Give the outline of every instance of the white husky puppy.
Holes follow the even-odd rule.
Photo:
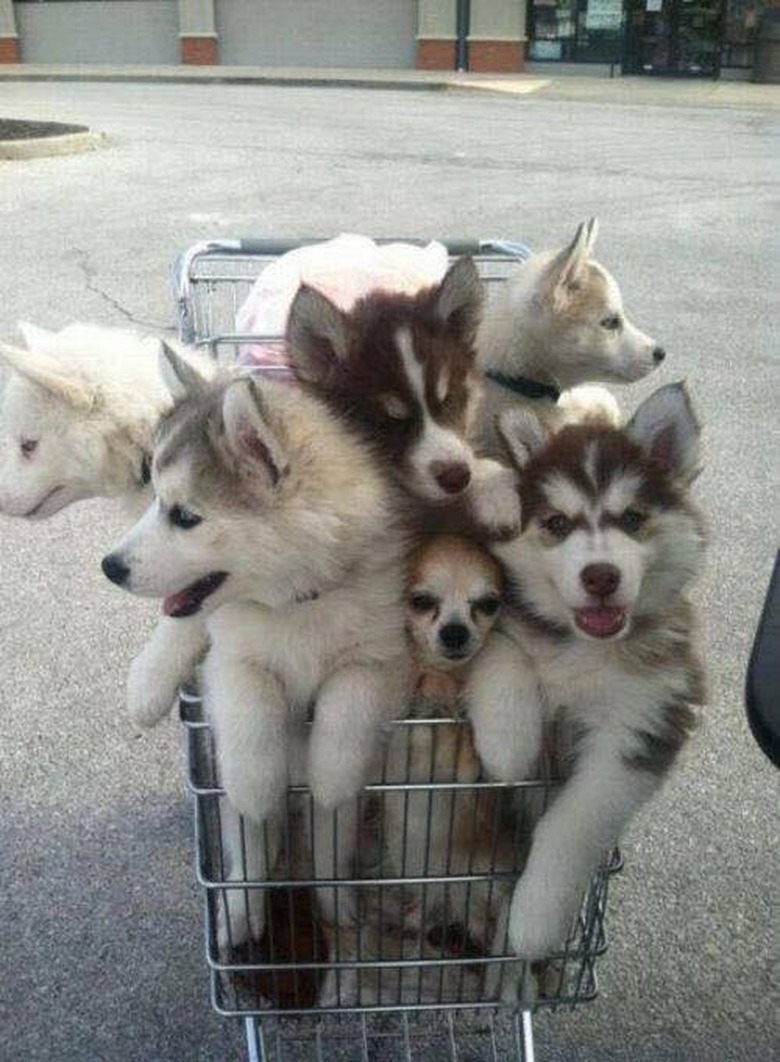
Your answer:
[[[160,371],[161,340],[124,329],[76,322],[55,333],[24,322],[20,325],[28,350],[0,342],[0,362],[10,369],[0,408],[0,514],[41,520],[80,500],[97,497],[118,499],[134,519],[151,502],[150,465],[155,430],[162,414],[170,408],[173,399]],[[206,645],[205,631],[199,618],[176,625],[175,635],[168,620],[164,620],[131,666],[128,682],[128,710],[137,725],[152,726],[170,709],[180,685],[189,678]],[[188,349],[186,356],[205,376],[214,372],[209,360]]]
[[[703,695],[703,672],[693,649],[693,616],[686,594],[702,560],[704,538],[701,518],[689,499],[688,488],[698,469],[698,428],[683,385],[668,385],[645,400],[624,430],[593,425],[567,426],[549,438],[532,412],[522,408],[505,414],[500,425],[519,470],[524,529],[514,541],[494,546],[510,581],[510,599],[497,632],[474,663],[468,696],[477,749],[489,774],[504,781],[525,778],[539,752],[543,724],[562,712],[576,738],[571,776],[537,826],[527,865],[516,888],[511,910],[510,942],[522,958],[545,957],[565,940],[590,875],[639,806],[653,794],[691,730]]]
[[[74,322],[56,334],[26,323],[20,326],[29,350],[0,342],[0,360],[10,371],[0,407],[0,431],[2,435],[2,458],[0,462],[0,513],[39,520],[48,517],[73,502],[90,497],[119,497],[138,511],[150,501],[148,466],[154,430],[161,413],[170,406],[170,397],[159,372],[160,340],[121,329]]]
[[[233,806],[256,824],[281,815],[287,783],[307,781],[319,809],[333,809],[355,795],[371,767],[380,723],[403,713],[408,671],[403,626],[403,537],[394,524],[392,491],[370,453],[321,403],[285,386],[244,377],[208,384],[183,361],[168,351],[165,358],[180,397],[160,428],[151,466],[156,502],[102,564],[107,576],[135,594],[162,598],[174,641],[177,618],[206,613],[210,648],[203,667],[203,696],[215,729],[222,782]],[[319,877],[348,876],[352,807],[345,805],[342,838],[334,870]],[[247,844],[250,877],[267,875],[263,843]],[[302,767],[291,760],[312,706],[314,719]],[[262,892],[255,889],[246,933],[262,930]],[[333,843],[331,830],[314,831],[326,848]],[[331,899],[321,897],[328,917]]]
[[[577,421],[589,408],[618,424],[620,410],[605,387],[582,389],[579,385],[601,383],[631,383],[647,375],[663,361],[666,353],[655,340],[638,329],[626,316],[618,281],[592,256],[599,226],[595,217],[580,225],[571,244],[561,250],[536,253],[513,270],[505,282],[494,286],[497,290],[483,316],[478,335],[479,364],[487,378],[481,423],[484,440],[492,445],[496,442],[494,426],[496,412],[520,401],[531,404],[545,420]]]

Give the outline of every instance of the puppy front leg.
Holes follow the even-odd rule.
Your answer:
[[[175,619],[166,617],[159,621],[150,639],[131,663],[126,684],[127,708],[133,723],[145,728],[151,728],[161,721],[169,712],[177,696],[180,686],[190,678],[199,659],[205,653],[208,643],[206,628],[202,618],[195,615],[187,618]]]
[[[630,766],[624,759],[624,750],[614,741],[590,748],[582,757],[572,777],[537,825],[527,865],[516,887],[511,906],[509,936],[512,949],[522,958],[543,958],[564,943],[591,875],[605,852],[616,843],[621,832],[634,813],[651,795],[659,782],[652,774]]]
[[[226,798],[221,798],[219,804],[220,834],[224,867],[224,880],[231,882],[242,881],[266,881],[277,859],[280,845],[280,825],[277,819],[270,819],[261,825],[241,817]],[[260,941],[265,927],[266,890],[257,888],[227,888],[218,895],[217,942],[221,950],[238,946],[250,939]]]
[[[471,485],[468,490],[467,499],[476,522],[491,538],[503,540],[513,538],[519,533],[521,521],[521,509],[515,471],[490,458],[479,458],[476,463]]]
[[[281,683],[272,673],[248,660],[223,654],[215,644],[207,656],[203,668],[204,702],[214,727],[221,780],[230,801],[239,812],[259,824],[278,811],[288,782],[287,729],[288,713]]]
[[[465,693],[467,711],[473,727],[475,747],[485,769],[492,778],[509,782],[525,780],[540,752],[542,732],[542,705],[536,677],[530,662],[520,648],[503,633],[495,632],[475,660]]]
[[[380,724],[401,715],[404,707],[405,677],[400,675],[406,665],[399,659],[395,675],[389,665],[350,664],[333,673],[323,684],[318,695],[311,734],[308,761],[308,777],[314,800],[325,808],[332,809],[354,796],[364,783],[378,747]]]

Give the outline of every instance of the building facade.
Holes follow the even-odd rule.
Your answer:
[[[478,72],[521,72],[527,60],[543,63],[607,63],[628,73],[715,77],[723,70],[750,72],[753,44],[762,8],[780,0],[0,0],[0,62],[62,64],[222,64],[226,65],[468,70]]]

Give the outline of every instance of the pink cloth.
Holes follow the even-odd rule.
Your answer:
[[[448,254],[443,244],[434,241],[423,247],[406,243],[379,244],[365,236],[343,234],[329,241],[295,249],[275,260],[263,270],[236,315],[236,330],[239,334],[257,336],[256,342],[242,344],[239,348],[238,365],[280,380],[293,379],[283,339],[290,306],[299,287],[305,283],[317,289],[344,311],[349,311],[359,298],[375,290],[411,294],[440,282],[448,267]]]

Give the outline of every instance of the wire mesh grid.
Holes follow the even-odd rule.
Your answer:
[[[537,778],[511,784],[488,782],[477,772],[462,771],[472,737],[464,719],[407,719],[387,729],[381,770],[350,807],[323,818],[305,786],[290,786],[282,815],[260,828],[241,819],[226,801],[220,783],[211,729],[195,690],[181,692],[181,715],[185,730],[189,785],[194,795],[198,878],[205,890],[206,949],[213,1005],[221,1015],[245,1018],[250,1058],[273,1060],[343,1059],[468,1060],[531,1059],[530,1010],[574,1005],[596,997],[596,961],[606,948],[605,917],[609,877],[620,865],[619,852],[608,853],[590,884],[564,949],[542,963],[519,963],[507,946],[508,903],[527,854],[532,829],[559,783],[562,760],[541,762]],[[232,364],[242,343],[280,338],[236,333],[236,315],[263,267],[299,242],[247,241],[196,246],[176,262],[175,282],[182,339],[207,347],[219,363]],[[522,245],[490,241],[449,246],[450,254],[471,252],[490,293],[526,251]],[[346,870],[337,855],[345,845],[353,852]],[[564,747],[561,734],[546,745]]]
[[[219,780],[212,732],[196,693],[182,694],[181,712],[186,734],[189,785],[195,797],[198,878],[206,891],[206,947],[215,1009],[226,1016],[291,1016],[460,1010],[492,1012],[501,1003],[556,1007],[589,1001],[597,994],[595,962],[607,947],[604,923],[609,875],[620,865],[614,852],[594,876],[564,950],[544,962],[520,964],[506,942],[506,913],[512,885],[521,871],[532,825],[558,783],[546,770],[537,779],[511,784],[460,780],[460,748],[470,741],[469,725],[462,719],[416,719],[400,721],[387,728],[382,768],[355,801],[355,815],[334,812],[324,828],[339,833],[341,816],[356,827],[350,873],[341,877],[335,865],[323,867],[312,854],[315,813],[307,787],[291,786],[281,823],[257,829],[236,815],[225,799]],[[265,848],[264,865],[272,868],[263,880],[252,877],[253,845]],[[260,938],[247,944],[243,927],[251,912],[264,924]],[[226,838],[240,832],[240,845],[227,852]],[[322,894],[336,893],[336,902],[322,904]]]
[[[236,350],[242,343],[261,340],[278,341],[279,335],[242,334],[236,331],[238,312],[250,293],[252,286],[264,268],[285,252],[316,240],[247,240],[243,241],[214,241],[195,245],[174,262],[173,279],[180,337],[184,341],[207,347],[220,363],[228,364],[234,359]],[[494,285],[505,280],[511,268],[531,252],[524,244],[498,240],[447,242],[447,248],[451,256],[466,253],[472,254],[489,294]],[[403,241],[422,244],[420,240]]]
[[[389,1015],[332,1016],[327,1022],[315,1019],[269,1019],[248,1025],[250,1057],[272,1062],[383,1062],[503,1062],[512,1057],[534,1062],[524,1014],[448,1012],[428,1014],[423,1018],[408,1012]]]

